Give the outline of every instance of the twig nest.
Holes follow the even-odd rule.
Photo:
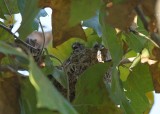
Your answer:
[[[101,45],[96,45],[92,48],[86,48],[84,45],[77,42],[72,45],[73,51],[69,58],[64,62],[64,65],[63,65],[66,72],[68,76],[70,89],[70,100],[72,101],[74,99],[75,95],[75,85],[80,75],[89,67],[99,62],[98,57],[97,59],[97,54],[99,50],[103,48],[104,53],[101,53],[102,56],[101,56],[103,60],[105,60],[103,59],[107,57],[103,57],[106,56],[107,51],[104,51],[104,47]]]

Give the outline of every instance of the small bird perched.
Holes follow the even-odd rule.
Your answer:
[[[28,34],[26,41],[28,43],[35,43],[33,44],[34,45],[30,44],[36,48],[40,48],[39,49],[43,48],[43,43],[45,48],[46,47],[47,47],[50,42],[51,42],[53,38],[52,33],[52,31],[44,32],[45,39],[44,40],[43,33],[41,32],[36,31],[32,32],[29,36]]]

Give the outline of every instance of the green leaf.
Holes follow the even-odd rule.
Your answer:
[[[144,45],[146,41],[146,39],[140,37],[132,33],[128,33],[130,34],[124,34],[124,35],[126,42],[130,48],[137,52],[141,52],[144,47]],[[143,40],[145,41],[142,41]]]
[[[5,19],[4,13],[3,12],[2,7],[0,7],[0,18]]]
[[[149,67],[145,64],[139,64],[135,67],[134,67],[128,78],[126,82],[124,82],[124,87],[126,90],[126,94],[130,101],[131,106],[133,107],[136,113],[137,114],[142,114],[145,110],[149,108],[150,106],[149,102],[145,94],[150,91],[153,91],[152,79],[150,74]]]
[[[63,98],[63,97],[57,90],[54,86],[47,78],[48,77],[45,77],[41,71],[34,62],[31,56],[30,58],[30,66],[29,64],[30,71],[29,69],[30,74],[29,78],[32,84],[36,90],[37,98],[37,107],[42,108],[48,108],[48,109],[60,112],[62,114],[79,114],[76,111],[67,100]]]
[[[54,63],[51,59],[49,55],[46,55],[45,58],[44,63],[45,61],[45,66],[42,70],[45,75],[51,75],[65,88],[67,88],[67,78],[65,74],[63,69],[58,69],[58,68],[54,66]]]
[[[80,22],[80,21],[85,20],[89,18],[90,18],[95,15],[97,10],[99,9],[101,1],[99,0],[80,0],[82,1],[76,0],[72,0],[71,3],[71,12],[70,19],[69,21],[71,26],[75,25]]]
[[[122,47],[120,43],[121,43],[116,34],[116,32],[114,28],[113,28],[105,22],[106,14],[105,10],[105,6],[102,6],[102,9],[100,11],[100,22],[102,29],[102,34],[103,32],[102,39],[103,41],[105,46],[108,47],[111,54],[112,60],[113,61],[112,80],[111,87],[108,87],[108,89],[110,93],[111,97],[117,105],[121,105],[120,106],[124,111],[127,114],[134,114],[132,107],[130,106],[124,93],[123,87],[120,79],[119,72],[117,67],[119,64],[121,60],[123,55],[123,51]]]
[[[67,78],[64,71],[56,68],[54,68],[52,74],[55,79],[65,88],[67,88]]]
[[[0,41],[0,52],[4,54],[7,54],[19,56],[24,58],[27,59],[27,55],[23,52],[22,51],[20,48],[15,48],[17,47],[14,48],[10,45],[9,45],[4,42]]]
[[[121,60],[123,55],[123,51],[120,40],[118,38],[116,34],[116,33],[115,29],[111,27],[111,26],[106,23],[105,23],[104,19],[106,18],[106,13],[104,9],[102,7],[102,10],[100,12],[100,22],[102,30],[103,35],[102,36],[102,40],[105,46],[108,47],[112,58],[113,63],[115,66],[118,65]]]
[[[140,31],[138,32],[145,34],[143,35],[149,36],[149,31],[148,33],[146,29],[145,29],[143,24],[140,18],[138,16],[137,23],[137,27],[138,25],[137,31]]]
[[[78,42],[83,44],[87,47],[91,48],[97,43],[101,43],[101,38],[99,38],[97,34],[95,34],[93,30],[91,28],[87,28],[85,31],[85,33],[87,37],[87,42],[84,42],[84,40],[75,38],[72,38],[68,40],[62,44],[58,46],[55,48],[52,47],[52,43],[51,45],[50,43],[47,49],[50,54],[52,54],[60,60],[62,61],[60,62],[63,62],[67,59],[68,59],[73,50],[72,47],[73,43]],[[60,65],[59,62],[59,60],[58,62],[55,58],[54,60],[52,59],[54,63],[54,65]]]
[[[0,0],[0,18],[1,18],[5,19],[4,15],[9,14],[7,15],[18,13],[19,11],[17,5],[17,0]]]
[[[13,35],[12,35],[7,31],[2,28],[0,28],[0,41],[4,41],[9,43],[13,43],[14,39]]]
[[[69,57],[73,50],[72,49],[72,44],[76,42],[84,43],[84,40],[79,39],[75,38],[72,38],[68,40],[67,41],[60,45],[55,48],[52,47],[52,44],[49,45],[48,48],[47,47],[49,53],[52,54],[63,62]],[[59,60],[58,62],[55,58],[54,60],[54,64],[59,64]]]
[[[94,65],[90,67],[82,74],[78,80],[77,84],[76,85],[76,96],[74,101],[73,102],[75,106],[76,109],[82,114],[108,114],[120,114],[121,112],[114,104],[111,100],[108,93],[103,80],[105,74],[107,69],[110,67],[110,64],[106,63],[100,63],[95,65]]]
[[[85,42],[86,47],[93,48],[96,43],[100,44],[102,41],[102,39],[92,30],[94,29],[88,28],[86,30],[85,28],[85,33],[87,37],[87,42]]]
[[[31,84],[28,77],[25,77],[27,78],[21,80],[21,114],[53,114],[53,111],[49,110],[45,108],[37,108],[37,105],[36,92],[34,88]]]
[[[138,55],[137,56],[132,63],[130,67],[130,69],[131,69],[137,65],[140,61],[141,57],[142,56]]]
[[[20,28],[18,30],[20,37],[20,38],[24,39],[34,30],[35,30],[33,25],[34,21],[35,18],[40,10],[40,8],[38,8],[38,1],[40,0],[18,0],[18,5],[20,9],[22,17],[22,20]]]
[[[117,105],[120,105],[121,109],[124,109],[122,110],[126,113],[124,114],[136,114],[131,106],[128,101],[123,89],[123,86],[120,80],[119,72],[117,68],[113,68],[112,75],[112,82],[111,89],[109,89],[111,98],[112,98]]]
[[[128,77],[130,72],[128,68],[121,66],[119,67],[120,73],[120,78],[122,81],[126,81]]]

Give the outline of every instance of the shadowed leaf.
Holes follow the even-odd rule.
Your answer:
[[[11,114],[9,113],[16,114],[20,114],[20,110],[21,110],[19,106],[19,100],[20,92],[19,90],[20,88],[18,76],[17,74],[13,72],[8,69],[5,70],[7,71],[2,71],[2,67],[0,70],[0,114]]]
[[[103,79],[107,69],[109,68],[110,64],[104,64],[100,63],[102,64],[97,64],[92,66],[85,71],[80,77],[76,85],[76,96],[74,102],[73,100],[73,105],[74,103],[76,109],[81,113],[86,114],[90,113],[93,114],[107,114],[105,113],[112,114],[120,114],[122,113],[113,103],[109,97],[109,95],[105,86]]]
[[[22,51],[20,48],[13,48],[13,47],[9,45],[4,42],[0,41],[0,47],[1,45],[0,52],[4,53],[2,54],[7,54],[19,56],[24,58],[27,59],[27,55],[23,52]]]
[[[107,17],[106,16],[105,21],[113,27],[118,28],[122,30],[126,30],[126,32],[131,25],[133,21],[136,14],[135,15],[134,8],[136,4],[136,2],[133,2],[133,3],[130,1],[125,1],[123,2],[118,4],[114,4],[108,7],[106,7],[106,11]]]
[[[119,73],[117,66],[120,62],[122,58],[123,54],[123,50],[121,45],[121,41],[118,38],[116,34],[116,32],[113,27],[112,27],[108,24],[105,23],[104,20],[106,18],[105,7],[103,6],[101,10],[100,17],[100,22],[102,29],[103,37],[102,35],[102,40],[104,43],[106,47],[108,47],[111,54],[112,59],[113,63],[112,78],[112,80],[111,87],[108,88],[110,92],[111,97],[117,105],[120,105],[121,107],[125,112],[126,113],[130,114],[134,114],[134,112],[131,106],[130,106],[124,93],[123,86],[122,86],[120,78]]]
[[[99,9],[101,1],[99,0],[80,0],[82,1],[75,0],[71,0],[71,13],[69,23],[70,21],[70,25],[72,25],[72,26],[77,24],[78,23],[83,20],[85,20],[89,18],[90,18],[95,15],[97,10]]]
[[[31,84],[29,80],[29,77],[25,77],[27,78],[21,80],[21,104],[22,102],[21,107],[23,113],[21,114],[54,114],[53,111],[50,110],[45,108],[37,108],[37,103],[36,92],[34,88]]]
[[[63,98],[63,97],[52,84],[47,78],[47,77],[44,76],[42,72],[37,66],[34,62],[32,58],[30,56],[30,66],[29,64],[30,71],[29,69],[30,73],[30,74],[29,78],[32,84],[36,90],[37,98],[37,107],[42,108],[47,108],[51,110],[60,112],[62,114],[79,114],[76,111],[67,100]]]
[[[19,12],[17,4],[17,0],[0,0],[0,18],[1,18],[5,19],[4,15],[9,14],[7,15],[18,13]]]
[[[24,41],[28,35],[34,30],[35,30],[34,27],[33,22],[34,24],[34,20],[40,10],[40,8],[38,6],[38,1],[40,0],[18,0],[18,4],[20,11],[20,12],[22,16],[22,20],[20,28],[19,27],[18,31],[21,39],[22,38]]]

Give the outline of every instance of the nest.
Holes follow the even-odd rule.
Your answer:
[[[101,45],[96,45],[92,48],[87,48],[83,45],[77,42],[72,45],[73,51],[69,58],[63,63],[64,68],[68,76],[69,81],[70,97],[69,95],[71,102],[74,99],[75,95],[75,86],[78,79],[81,74],[89,67],[97,63],[107,61],[111,59],[107,57],[107,54],[108,50]],[[105,79],[107,82],[111,82],[111,78],[108,72],[107,71],[105,78]],[[101,58],[97,58],[99,57],[97,54],[101,49]],[[63,95],[66,96],[66,93],[65,94],[63,89]],[[103,50],[105,49],[106,51]],[[61,89],[60,91],[62,91]],[[66,92],[66,90],[64,91]],[[102,61],[99,61],[100,60]]]
[[[90,48],[85,47],[84,45],[77,42],[72,45],[72,47],[73,51],[68,59],[63,63],[63,67],[56,67],[60,69],[60,70],[64,69],[68,77],[69,87],[69,97],[70,101],[73,101],[75,97],[75,86],[80,75],[89,67],[97,63],[102,62],[106,62],[111,60],[110,54],[109,53],[107,49],[102,45],[96,44],[94,47]],[[23,48],[27,53],[28,49],[33,56],[36,62],[39,62],[40,59],[42,54],[42,49],[38,48],[40,47],[36,40],[28,39],[26,42],[28,45],[23,46]],[[57,89],[61,92],[64,97],[67,97],[67,89],[63,88],[61,84],[54,79],[53,80],[53,76],[49,75],[49,79],[52,80],[53,83]],[[103,79],[110,83],[111,82],[111,78],[110,71],[109,69]],[[22,47],[21,45],[20,47]]]

